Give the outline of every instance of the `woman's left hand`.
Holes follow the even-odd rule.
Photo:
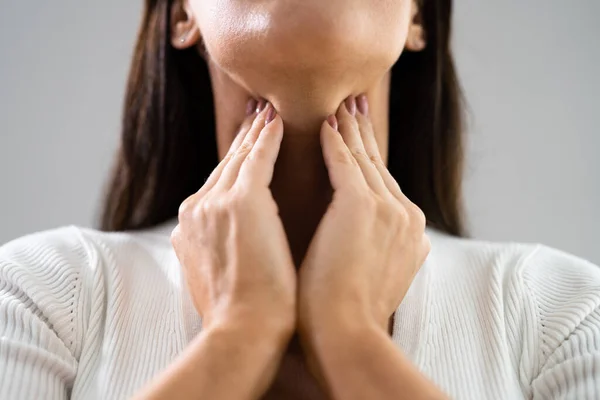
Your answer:
[[[425,234],[426,219],[423,212],[404,195],[384,164],[377,146],[369,116],[366,95],[349,98],[339,108],[335,117],[331,115],[321,128],[321,142],[325,161],[334,192],[332,201],[317,229],[299,272],[299,330],[304,342],[317,336],[321,337],[329,332],[334,336],[347,334],[349,329],[365,327],[387,330],[389,319],[404,297],[412,281],[430,251],[430,240]]]

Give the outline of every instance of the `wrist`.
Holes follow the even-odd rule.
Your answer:
[[[214,329],[220,332],[227,332],[228,335],[235,336],[237,333],[243,337],[251,337],[258,340],[283,341],[287,343],[295,331],[296,325],[296,311],[293,309],[288,312],[271,312],[262,310],[260,307],[253,307],[246,305],[229,307],[203,317],[203,326],[207,329]]]
[[[307,348],[308,355],[316,362],[320,362],[325,357],[339,353],[353,353],[358,349],[363,348],[373,341],[388,337],[387,331],[377,324],[374,320],[366,318],[359,317],[357,313],[345,312],[341,311],[336,313],[324,314],[319,317],[313,317],[309,322],[305,321],[299,325],[299,333]]]
[[[318,340],[333,340],[340,337],[350,340],[360,339],[371,335],[378,330],[387,331],[379,321],[369,313],[361,310],[365,307],[355,306],[344,306],[335,308],[321,307],[314,307],[312,312],[304,312],[299,315],[299,330],[301,335],[307,340],[313,341]]]
[[[253,319],[241,319],[229,318],[217,321],[214,321],[207,327],[203,333],[207,336],[226,344],[243,344],[256,349],[264,348],[271,349],[279,349],[284,350],[293,334],[293,330],[286,326],[276,322]]]
[[[213,321],[204,327],[164,375],[161,383],[165,389],[182,391],[191,394],[194,390],[208,398],[259,398],[267,389],[275,375],[285,349],[283,336],[273,334],[273,330],[266,330],[256,325],[244,323],[240,321]],[[235,385],[231,386],[230,381],[236,381]],[[220,377],[215,381],[214,377]]]
[[[358,320],[351,321],[334,318],[315,324],[316,328],[308,333],[300,333],[308,365],[324,387],[327,387],[329,391],[333,391],[332,382],[337,381],[340,373],[349,369],[362,369],[367,361],[372,357],[371,350],[389,338],[386,333],[374,324]]]

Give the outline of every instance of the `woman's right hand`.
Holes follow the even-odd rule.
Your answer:
[[[283,122],[271,104],[261,99],[253,112],[250,102],[247,116],[228,153],[212,173],[202,188],[183,202],[179,211],[179,223],[172,233],[171,241],[182,266],[189,291],[196,309],[202,318],[203,331],[213,327],[234,326],[245,331],[252,330],[287,343],[295,328],[296,318],[296,274],[284,229],[278,214],[278,208],[269,189],[283,134]]]
[[[296,274],[283,226],[278,214],[278,209],[269,189],[283,134],[283,122],[272,107],[263,101],[258,107],[262,112],[249,113],[228,153],[212,173],[202,188],[183,202],[179,214],[179,223],[171,235],[173,247],[180,261],[190,294],[196,309],[202,318],[202,332],[188,344],[187,349],[161,374],[134,397],[145,400],[215,398],[255,399],[261,397],[271,383],[296,325]]]

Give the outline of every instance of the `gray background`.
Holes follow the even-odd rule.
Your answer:
[[[595,0],[559,1],[508,1],[457,0],[455,18],[455,46],[459,69],[470,106],[469,149],[465,193],[471,231],[475,237],[493,240],[541,242],[579,255],[600,264],[600,247],[597,224],[600,220],[600,136],[598,132],[600,121],[600,45],[599,2]],[[0,243],[26,233],[72,223],[90,226],[96,221],[98,203],[118,139],[120,112],[128,65],[143,1],[106,0],[99,2],[69,0],[32,2],[0,0],[0,225]]]

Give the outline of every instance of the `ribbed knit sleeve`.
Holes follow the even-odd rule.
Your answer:
[[[65,228],[55,231],[27,236],[0,247],[0,399],[46,399],[55,400],[68,398],[77,371],[82,331],[81,327],[79,298],[82,285],[81,269],[89,262],[86,250],[75,228]]]
[[[539,246],[527,261],[523,276],[529,296],[535,305],[537,319],[538,341],[534,359],[534,376],[531,385],[533,399],[600,399],[600,268],[578,257],[544,246]]]

